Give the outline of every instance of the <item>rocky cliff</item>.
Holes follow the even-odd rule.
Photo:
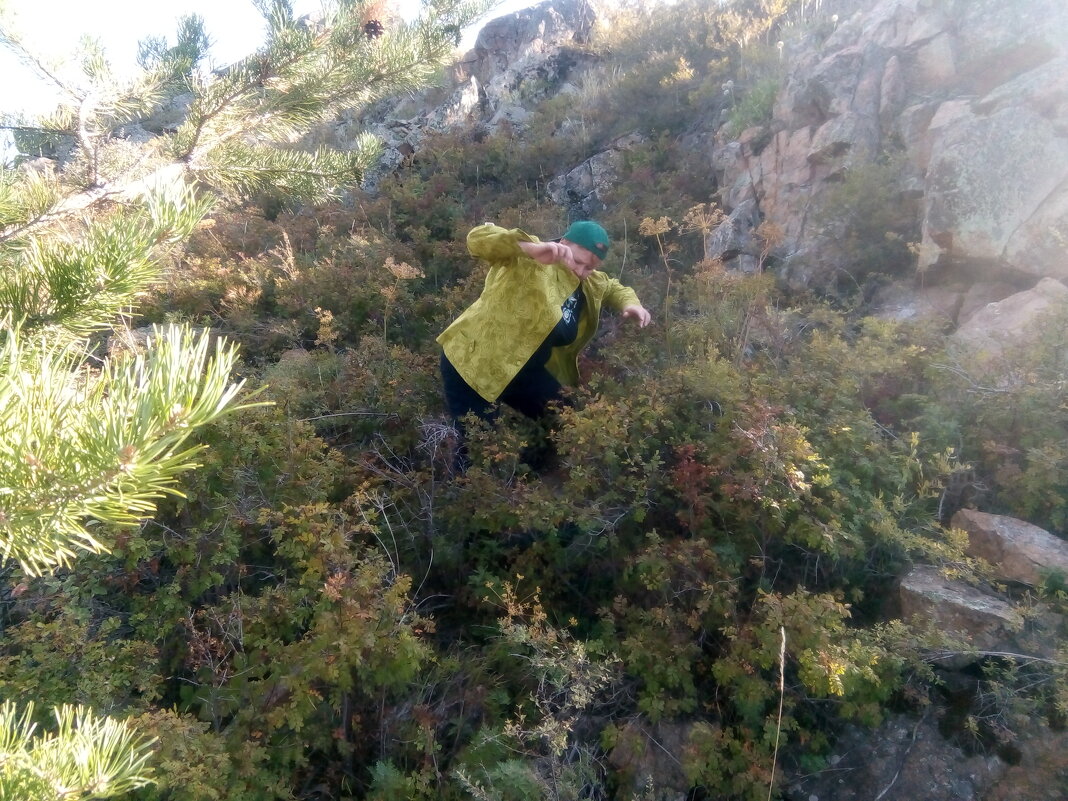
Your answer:
[[[811,37],[795,45],[788,80],[776,99],[773,119],[764,128],[747,130],[735,141],[718,141],[713,161],[725,190],[728,209],[754,200],[763,216],[780,224],[788,234],[786,273],[797,283],[826,282],[830,270],[851,265],[835,264],[827,240],[830,232],[808,214],[832,185],[856,165],[897,155],[903,171],[900,202],[914,205],[919,225],[918,270],[926,273],[929,285],[961,278],[959,292],[989,293],[992,281],[1010,288],[1024,288],[1044,277],[1066,280],[1068,270],[1068,6],[1058,0],[880,0],[860,8],[821,43]],[[941,297],[941,309],[955,317],[965,298]]]

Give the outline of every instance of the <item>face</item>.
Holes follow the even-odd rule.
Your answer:
[[[573,254],[575,265],[567,265],[578,278],[583,279],[595,270],[601,264],[601,259],[595,254],[586,248],[566,239],[560,240],[569,246]]]

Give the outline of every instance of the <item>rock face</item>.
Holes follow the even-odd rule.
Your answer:
[[[967,532],[969,540],[968,554],[984,559],[992,565],[1001,579],[1035,586],[1041,584],[1044,577],[1051,571],[1058,571],[1068,577],[1068,543],[1038,527],[1014,518],[965,509],[957,512],[952,519],[951,525]]]
[[[679,757],[684,751],[693,727],[690,723],[661,723],[656,725],[635,723],[627,724],[621,731],[616,745],[608,755],[608,762],[623,775],[634,797],[652,797],[646,793],[648,786],[655,784],[656,801],[684,801],[689,795],[691,784],[684,773]]]
[[[945,718],[945,710],[937,710],[918,719],[897,714],[873,730],[850,726],[841,735],[834,753],[830,756],[830,770],[798,779],[784,796],[791,801],[987,801],[1059,801],[1064,798],[1065,781],[1068,776],[1068,732],[1053,731],[1037,722],[1014,743],[1013,764],[994,754],[970,754],[940,733],[938,717]]]
[[[957,651],[948,659],[932,653],[932,662],[942,678],[940,699],[935,699],[920,718],[893,715],[874,731],[849,726],[838,738],[828,770],[799,777],[787,786],[790,801],[866,801],[877,798],[887,801],[965,801],[1062,799],[1068,761],[1064,754],[1068,733],[1051,731],[1036,718],[1021,728],[1021,737],[1011,742],[998,740],[996,734],[978,755],[961,747],[975,744],[972,734],[960,736],[964,722],[979,697],[980,682],[974,665],[984,657]],[[944,577],[936,567],[916,566],[898,583],[902,619],[928,624],[978,651],[1010,652],[1045,659],[1055,658],[1064,620],[1057,614],[1033,606],[1023,616],[1008,598]],[[997,522],[1008,528],[1007,520],[991,521],[994,516],[964,510],[954,520],[954,525],[976,519],[989,529]]]
[[[1049,298],[1068,282],[1068,4],[1060,0],[828,0],[840,18],[784,48],[787,80],[775,100],[771,121],[729,139],[723,136],[718,106],[691,132],[696,152],[705,152],[730,228],[713,235],[729,268],[751,268],[759,248],[751,231],[765,219],[786,235],[771,264],[788,283],[809,288],[832,288],[846,276],[896,269],[909,278],[917,265],[924,275],[922,290],[899,284],[874,298],[884,315],[902,319],[927,315],[956,326],[980,315],[961,337],[988,330],[990,315],[1005,317],[1011,305],[1035,308],[1045,301],[1010,297],[1024,290]],[[590,0],[547,0],[528,9],[497,18],[484,27],[471,50],[454,66],[455,90],[422,93],[357,120],[342,119],[318,137],[322,143],[345,146],[355,130],[368,129],[385,143],[381,175],[415,158],[426,133],[463,125],[488,130],[507,125],[521,134],[533,103],[554,95],[579,92],[573,83],[597,59],[585,48],[596,16]],[[842,236],[822,210],[843,178],[892,156],[897,177],[881,177],[884,203],[907,221],[916,259],[903,246],[893,252],[891,264],[865,265],[862,257],[842,253]],[[575,217],[601,214],[628,140],[620,140],[580,165],[564,165],[546,188],[552,200]],[[986,304],[1005,300],[999,312]]]
[[[1061,801],[1065,796],[1065,788],[1068,784],[1068,734],[1063,731],[1051,731],[1043,726],[1037,726],[1023,732],[1015,745],[1019,754],[1019,762],[1007,769],[1002,778],[983,797],[983,801]]]
[[[529,97],[547,93],[581,58],[576,46],[586,43],[596,17],[592,6],[582,0],[547,0],[530,8],[497,18],[486,24],[480,32],[472,49],[456,66],[457,76],[462,80],[472,79],[483,88],[490,103],[499,103],[524,85]]]
[[[949,269],[977,275],[1066,279],[1068,267],[1068,5],[1060,0],[877,0],[845,20],[825,42],[800,47],[787,84],[777,98],[772,122],[761,132],[746,132],[736,141],[719,143],[712,158],[729,209],[747,200],[756,200],[763,215],[788,233],[784,251],[793,254],[789,274],[797,283],[818,284],[829,279],[824,271],[850,267],[829,261],[811,210],[818,207],[831,183],[853,165],[870,161],[879,154],[899,151],[912,174],[901,183],[902,200],[917,195],[921,217],[920,267],[934,278]]]
[[[962,115],[935,140],[926,176],[924,220],[920,267],[924,270],[947,258],[999,264],[1029,275],[1068,278],[1068,262],[1053,252],[1053,238],[1057,232],[1054,207],[1063,211],[1065,199],[1061,186],[1068,178],[1068,139],[1058,133],[1054,124],[1031,107],[1016,104],[983,114],[990,104]],[[1035,230],[1044,224],[1047,230]]]
[[[791,787],[787,797],[792,801],[873,801],[977,801],[985,797],[985,791],[1005,776],[1008,766],[998,757],[970,756],[940,734],[934,715],[915,720],[902,715],[893,717],[874,730],[850,726],[839,739],[839,745],[830,758],[830,770],[800,779]]]
[[[704,146],[731,227],[722,256],[738,270],[753,261],[751,229],[766,219],[782,229],[786,238],[777,253],[780,274],[792,285],[828,289],[842,276],[865,271],[865,265],[848,262],[835,245],[840,236],[820,213],[835,185],[854,168],[894,155],[901,177],[885,201],[915,221],[918,266],[901,251],[899,270],[919,267],[926,275],[922,292],[899,292],[886,299],[887,315],[902,318],[930,314],[956,325],[984,306],[1049,278],[1068,283],[1068,2],[1050,0],[842,0],[841,23],[789,45],[788,81],[778,94],[770,123]],[[551,95],[578,91],[570,82],[596,59],[584,49],[596,16],[589,0],[548,0],[489,22],[454,70],[458,85],[446,98],[427,93],[379,110],[373,119],[341,120],[322,140],[344,146],[350,129],[367,127],[386,144],[381,173],[394,169],[415,156],[426,133],[460,125],[523,128],[531,104]],[[551,198],[575,216],[592,216],[602,212],[604,191],[614,183],[624,143],[616,143],[581,165],[566,165],[547,188]]]
[[[176,131],[185,120],[194,96],[188,93],[183,93],[167,99],[154,107],[147,117],[140,121],[140,125],[144,130],[154,134]]]

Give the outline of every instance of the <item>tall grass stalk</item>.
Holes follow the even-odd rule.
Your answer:
[[[774,789],[777,764],[777,755],[779,747],[784,701],[784,684],[786,639],[785,628],[780,626],[781,641],[779,658],[780,676],[779,686],[780,694],[775,739],[773,751],[773,758],[769,783],[768,801],[771,801]]]

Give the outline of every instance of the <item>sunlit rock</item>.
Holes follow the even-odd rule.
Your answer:
[[[968,551],[970,555],[984,559],[992,565],[1001,579],[1037,586],[1054,570],[1068,577],[1068,543],[1039,527],[1015,518],[966,509],[962,509],[953,516],[951,526],[967,531],[969,542]]]

